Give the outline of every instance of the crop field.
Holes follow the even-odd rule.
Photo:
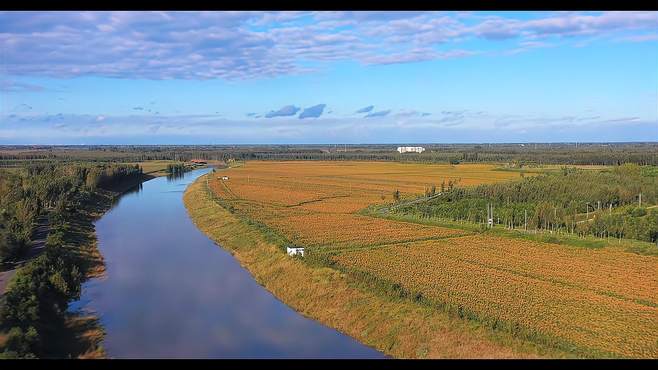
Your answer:
[[[376,249],[347,251],[334,257],[342,266],[367,272],[385,280],[399,284],[406,289],[438,303],[447,304],[478,316],[482,320],[497,320],[515,328],[533,331],[579,346],[631,357],[657,357],[658,306],[655,301],[658,288],[658,271],[655,257],[634,255],[615,251],[568,248],[563,246],[494,237],[466,236],[451,239],[399,244]]]
[[[230,177],[230,188],[235,198],[263,202],[275,205],[293,205],[332,196],[349,196],[349,203],[356,204],[359,209],[375,202],[391,201],[393,191],[398,190],[403,194],[422,194],[426,186],[434,185],[438,188],[442,182],[455,181],[461,186],[466,186],[499,182],[518,178],[520,174],[496,170],[497,166],[486,164],[465,164],[455,165],[382,162],[358,162],[288,161],[284,162],[250,161],[245,165],[221,172]],[[339,213],[351,212],[343,209],[337,209]]]
[[[495,165],[468,164],[462,165],[430,165],[383,162],[247,162],[246,165],[222,171],[210,181],[210,186],[216,195],[227,201],[240,212],[277,230],[287,236],[294,243],[310,247],[351,247],[376,245],[403,241],[422,240],[449,236],[464,235],[462,231],[439,227],[387,220],[353,214],[371,204],[392,201],[394,190],[400,190],[401,196],[421,193],[432,184],[439,187],[441,182],[458,181],[468,184],[490,183],[519,177],[514,173],[495,171]],[[222,181],[220,176],[228,176],[230,180]]]
[[[279,219],[275,218],[270,222],[279,230],[289,234],[298,244],[306,246],[322,246],[326,245],[348,247],[369,246],[375,244],[382,244],[405,241],[439,238],[464,234],[458,230],[379,219],[365,216],[349,214],[334,214],[310,213],[305,215],[291,216]]]
[[[209,181],[210,189],[236,212],[276,230],[293,243],[307,247],[309,253],[326,253],[340,270],[357,272],[402,288],[424,302],[496,328],[503,328],[535,341],[595,355],[653,358],[658,356],[658,257],[630,253],[614,247],[591,249],[479,234],[458,229],[391,220],[362,215],[358,211],[372,204],[392,202],[393,191],[399,190],[402,197],[422,194],[429,185],[458,180],[458,187],[497,182],[519,178],[518,172],[496,170],[496,165],[434,165],[381,162],[247,162],[246,165],[216,172]],[[229,180],[221,180],[221,176],[229,176]]]

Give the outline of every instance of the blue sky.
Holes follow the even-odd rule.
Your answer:
[[[177,144],[511,142],[608,141],[658,141],[658,12],[161,12],[0,12],[0,144]]]

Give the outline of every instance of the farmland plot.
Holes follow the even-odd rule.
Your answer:
[[[512,331],[531,339],[567,348],[577,348],[579,353],[602,354],[623,357],[658,357],[658,257],[633,254],[612,248],[596,250],[493,236],[477,235],[462,230],[383,219],[356,214],[360,210],[372,204],[392,202],[392,193],[398,189],[402,196],[422,194],[430,185],[439,186],[441,182],[458,181],[459,187],[504,181],[519,177],[514,171],[495,171],[496,165],[434,165],[381,162],[248,162],[243,166],[222,171],[231,179],[210,178],[209,185],[214,194],[230,205],[235,212],[266,225],[296,244],[308,247],[310,253],[327,253],[339,268],[363,273],[397,285],[440,308],[458,311],[463,316]]]
[[[658,357],[658,331],[658,309],[656,303],[656,293],[658,289],[658,260],[654,257],[637,255],[615,251],[579,249],[568,250],[564,246],[493,237],[468,236],[449,239],[400,244],[377,249],[348,251],[333,258],[344,267],[367,272],[375,276],[400,285],[404,288],[440,304],[448,305],[471,313],[483,321],[497,320],[510,326],[578,346],[629,357]]]

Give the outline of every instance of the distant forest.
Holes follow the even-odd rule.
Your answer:
[[[618,165],[626,163],[633,163],[641,165],[658,165],[658,142],[646,143],[584,143],[474,144],[417,144],[426,147],[425,153],[411,153],[399,154],[396,150],[397,144],[383,145],[251,145],[227,146],[228,145],[150,146],[9,146],[0,147],[0,167],[9,167],[47,161],[136,162],[148,160],[167,160],[184,161],[192,159],[219,160],[225,161],[229,159],[246,160],[369,160],[438,163],[514,162],[523,165],[540,165],[547,164],[570,165]]]

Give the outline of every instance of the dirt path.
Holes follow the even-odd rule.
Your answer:
[[[4,295],[7,286],[12,277],[14,276],[17,270],[30,260],[40,254],[45,247],[45,244],[49,231],[48,215],[43,215],[38,218],[37,223],[33,231],[31,244],[30,248],[24,256],[19,260],[11,264],[0,272],[0,296]]]

